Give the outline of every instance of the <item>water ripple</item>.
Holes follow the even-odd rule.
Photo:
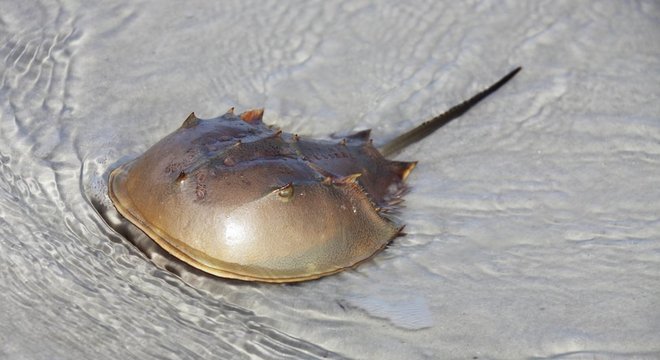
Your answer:
[[[0,13],[0,358],[52,359],[123,358],[495,358],[612,356],[657,357],[660,262],[658,207],[660,136],[657,47],[658,6],[654,1],[585,3],[545,1],[523,3],[487,1],[458,3],[418,0],[406,2],[316,1],[228,1],[191,4],[177,1],[51,2],[32,0],[11,2]],[[296,285],[264,285],[212,278],[174,259],[116,213],[107,195],[107,174],[112,168],[136,156],[179,125],[191,110],[209,118],[230,108],[267,107],[266,120],[289,131],[318,135],[371,127],[381,141],[475,92],[500,72],[517,65],[526,67],[515,82],[431,139],[411,147],[401,157],[420,160],[401,214],[408,233],[366,264],[331,277]]]

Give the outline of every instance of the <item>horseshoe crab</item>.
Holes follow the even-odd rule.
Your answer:
[[[136,159],[113,170],[109,178],[109,195],[118,211],[169,253],[196,268],[220,277],[267,282],[293,282],[313,279],[335,273],[365,261],[387,245],[403,229],[387,215],[401,201],[406,179],[417,163],[386,159],[456,118],[510,80],[521,68],[516,68],[492,86],[446,112],[397,137],[379,148],[374,147],[368,130],[355,133],[338,140],[315,140],[284,132],[262,122],[263,109],[250,110],[237,115],[232,110],[217,118],[202,121],[192,112],[178,129],[158,142]]]

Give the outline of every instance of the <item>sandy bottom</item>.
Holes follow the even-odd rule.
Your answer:
[[[561,358],[660,357],[660,41],[660,7],[656,1],[620,2],[534,1],[506,5],[502,1],[458,2],[264,1],[199,2],[165,1],[60,2],[14,1],[0,13],[0,359],[228,358]],[[265,106],[265,121],[292,132],[314,136],[372,128],[376,142],[384,141],[470,96],[520,64],[525,68],[512,82],[460,119],[396,157],[420,162],[408,180],[411,188],[399,218],[408,233],[361,267],[319,280],[295,285],[252,284],[206,277],[169,259],[115,213],[107,195],[108,170],[135,157],[178,126],[192,110],[201,118],[213,118],[235,105],[238,111]]]

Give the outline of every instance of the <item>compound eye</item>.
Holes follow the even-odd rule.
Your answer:
[[[292,183],[290,183],[276,190],[279,199],[283,201],[287,201],[291,199],[293,197],[294,193],[294,188]]]

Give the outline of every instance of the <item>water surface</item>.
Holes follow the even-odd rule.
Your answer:
[[[474,3],[321,1],[140,2],[3,1],[0,19],[0,358],[381,358],[475,358],[660,356],[660,42],[660,8],[656,1],[582,3],[549,1],[518,4],[488,1]],[[388,139],[477,92],[519,64],[525,69],[493,97],[427,140],[408,149],[397,159],[421,161],[409,180],[411,188],[399,217],[407,233],[375,258],[356,269],[316,281],[293,285],[252,284],[206,277],[153,251],[144,235],[119,219],[106,196],[108,170],[133,158],[180,125],[191,110],[203,118],[215,117],[230,108],[266,107],[265,120],[292,132],[321,137],[333,132],[372,128],[376,141]]]

